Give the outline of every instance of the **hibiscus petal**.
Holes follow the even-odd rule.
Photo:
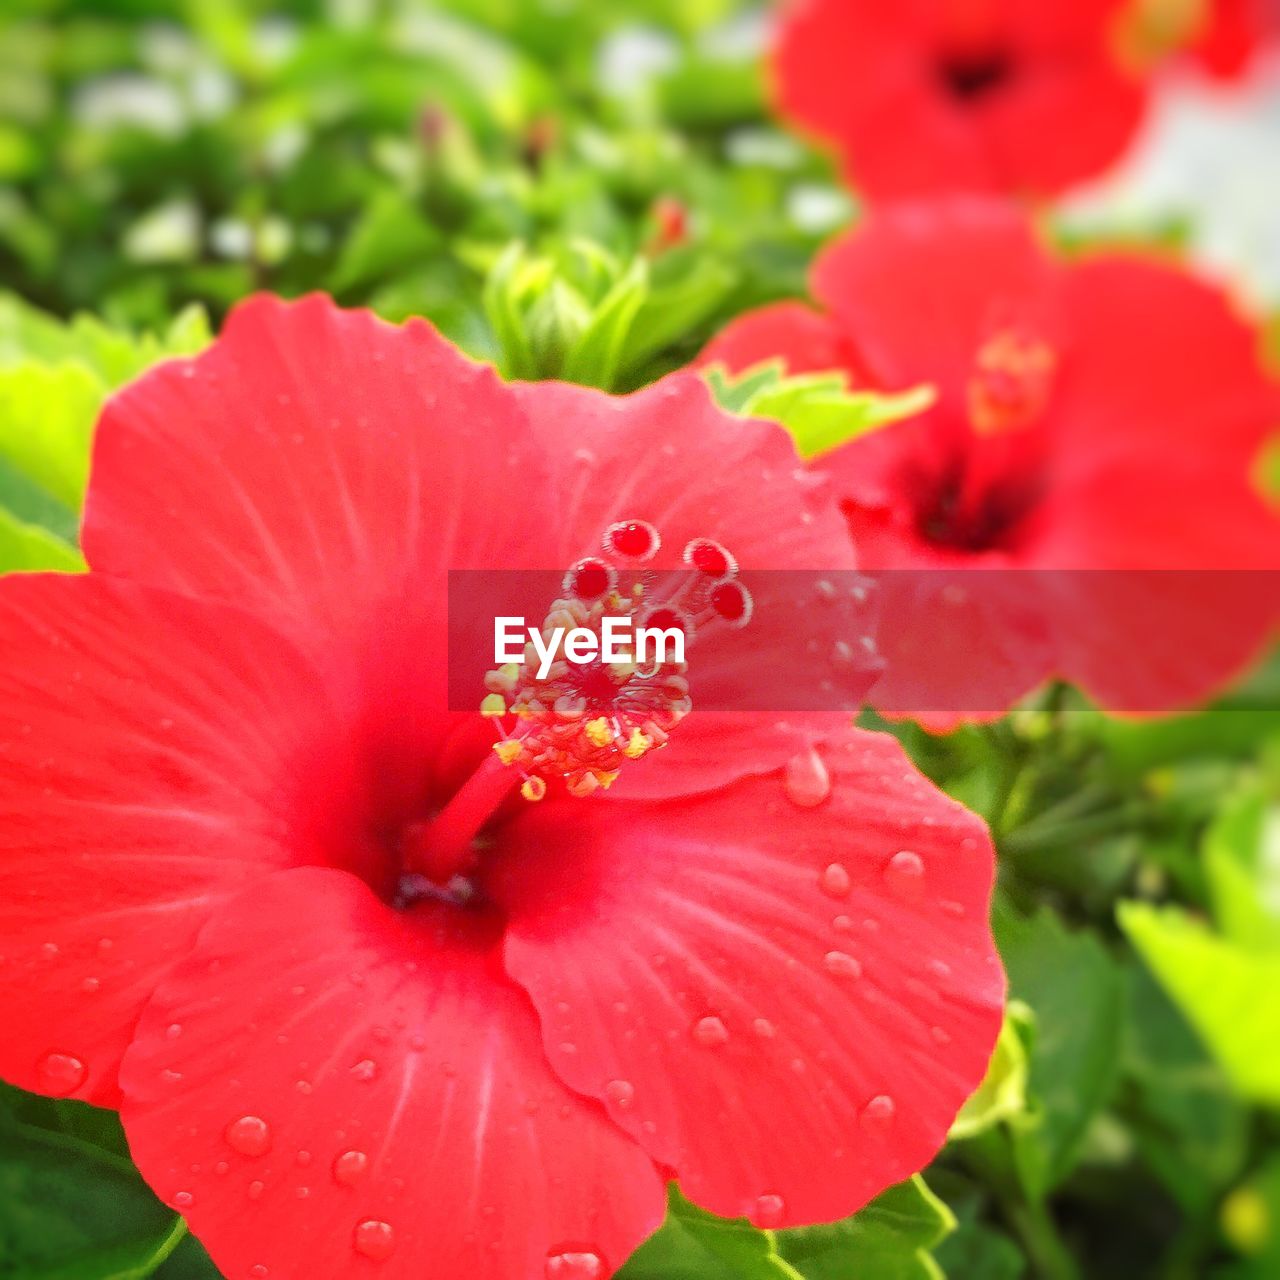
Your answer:
[[[529,999],[503,975],[494,947],[495,931],[482,915],[441,905],[402,915],[383,906],[354,876],[307,868],[277,876],[221,913],[148,1007],[125,1063],[123,1118],[135,1160],[162,1199],[180,1209],[222,1270],[233,1276],[306,1276],[310,1280],[443,1276],[490,1280],[561,1275],[606,1276],[660,1223],[664,1209],[663,1181],[641,1149],[608,1120],[599,1105],[569,1092],[549,1071]]]
[[[759,364],[780,361],[791,376],[833,370],[854,371],[856,356],[840,329],[827,317],[807,304],[796,302],[784,302],[765,306],[734,319],[712,339],[699,358],[699,365],[724,364],[731,374],[738,374]]]
[[[999,1025],[1004,983],[986,919],[994,863],[983,823],[928,785],[892,738],[849,730],[841,741],[791,767],[786,785],[776,776],[741,783],[710,796],[657,806],[621,803],[587,808],[570,824],[555,810],[521,816],[504,838],[504,858],[493,889],[510,913],[505,963],[539,1008],[547,1051],[557,1072],[574,1088],[604,1099],[612,1117],[676,1175],[691,1198],[722,1215],[748,1214],[771,1226],[837,1219],[925,1164],[943,1143],[949,1124],[984,1072]]]
[[[0,802],[0,946],[2,953],[0,1075],[24,1088],[108,1104],[116,1101],[116,1069],[139,1011],[160,977],[188,948],[210,911],[255,873],[318,859],[331,838],[309,801],[314,787],[327,791],[337,812],[351,777],[328,728],[332,712],[312,672],[279,635],[236,610],[201,606],[166,592],[97,577],[30,576],[6,577],[0,587],[0,768],[6,781]]]
[[[907,203],[876,209],[856,231],[835,242],[818,259],[813,272],[813,292],[843,326],[882,387],[896,391],[927,384],[936,387],[945,407],[961,411],[976,352],[997,326],[1014,322],[1053,342],[1058,324],[1051,293],[1055,272],[1024,214],[1012,203],[977,197],[953,197],[929,203]]]
[[[421,321],[393,327],[365,311],[343,311],[321,294],[292,303],[261,295],[235,308],[216,343],[196,359],[165,362],[110,400],[98,428],[82,544],[92,567],[198,594],[219,596],[280,619],[304,640],[380,632],[406,606],[422,609],[421,580],[451,567],[521,567],[520,554],[548,515],[540,500],[546,493],[522,413],[491,369],[471,362]],[[443,610],[443,582],[436,579],[436,605]]]
[[[1246,475],[1259,446],[1280,424],[1280,384],[1265,371],[1262,344],[1256,325],[1238,311],[1223,292],[1185,270],[1135,255],[1108,254],[1087,260],[1065,273],[1061,283],[1062,308],[1070,323],[1072,338],[1054,413],[1064,423],[1060,466],[1063,482],[1093,470],[1099,463],[1119,459],[1150,466],[1154,451],[1234,463]]]

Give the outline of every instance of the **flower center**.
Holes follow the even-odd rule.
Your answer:
[[[1012,327],[999,330],[979,348],[967,388],[969,418],[974,431],[981,436],[991,436],[1024,429],[1041,416],[1048,403],[1057,366],[1056,353],[1045,341],[1020,328]]]
[[[1013,61],[1004,50],[994,49],[947,55],[937,63],[936,73],[947,93],[955,100],[968,104],[987,98],[1007,84],[1014,72]]]
[[[401,871],[391,904],[404,910],[427,898],[469,908],[483,907],[482,863],[491,839],[486,827],[517,790],[526,801],[539,802],[554,789],[579,799],[610,788],[624,766],[666,746],[671,733],[692,709],[686,659],[697,638],[722,627],[739,628],[750,623],[753,597],[740,580],[732,552],[710,538],[695,538],[685,546],[680,567],[663,569],[653,565],[662,540],[658,530],[643,520],[617,522],[605,532],[601,552],[579,560],[564,575],[561,595],[550,604],[540,629],[541,648],[530,640],[521,659],[488,672],[480,712],[492,722],[495,738],[491,752],[432,817],[403,826],[396,850]],[[595,637],[588,656],[577,662],[569,645],[555,647],[572,633]]]
[[[544,651],[529,643],[521,660],[488,673],[482,712],[492,718],[498,738],[493,748],[502,765],[516,772],[525,800],[541,801],[550,786],[561,785],[571,795],[581,798],[610,787],[625,764],[665,746],[672,731],[693,707],[686,676],[688,650],[710,626],[744,627],[751,618],[752,596],[739,580],[737,562],[728,550],[710,538],[696,538],[684,547],[681,569],[660,570],[649,567],[661,544],[660,533],[645,521],[631,520],[613,524],[604,536],[602,554],[585,557],[566,571],[562,596],[553,602],[541,626]],[[579,663],[562,655],[547,663],[545,645],[576,630],[595,638],[586,648],[594,655]]]

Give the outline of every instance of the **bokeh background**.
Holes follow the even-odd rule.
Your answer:
[[[77,566],[76,533],[94,417],[108,392],[166,354],[199,350],[231,304],[253,290],[324,291],[394,319],[423,314],[464,348],[519,377],[567,377],[627,391],[687,362],[735,314],[772,299],[802,295],[813,252],[859,212],[829,160],[771,118],[762,63],[771,14],[735,0],[276,0],[7,0],[0,13],[0,571]],[[852,1221],[804,1278],[1210,1277],[1261,1280],[1280,1274],[1280,663],[1268,662],[1212,709],[1141,723],[1102,716],[1070,688],[1053,687],[997,723],[941,736],[895,727],[922,768],[994,825],[1001,861],[995,925],[1016,1000],[988,1081],[922,1183],[908,1184]],[[1234,81],[1219,82],[1189,64],[1162,75],[1148,123],[1123,163],[1052,210],[1051,225],[1063,243],[1137,241],[1175,245],[1223,279],[1260,317],[1280,313],[1280,59],[1263,49]],[[212,1280],[218,1272],[134,1173],[112,1115],[0,1091],[0,1276],[29,1280]],[[748,1243],[729,1256],[705,1243],[707,1223],[679,1204],[667,1229],[624,1270],[625,1280],[749,1280],[782,1274]]]

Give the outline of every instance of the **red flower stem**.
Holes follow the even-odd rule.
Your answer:
[[[518,771],[502,764],[496,755],[490,755],[476,770],[433,819],[416,827],[405,851],[405,869],[417,872],[438,884],[446,884],[455,876],[468,874],[478,861],[474,840],[521,778]]]

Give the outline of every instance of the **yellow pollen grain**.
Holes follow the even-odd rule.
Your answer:
[[[653,744],[652,740],[637,728],[632,731],[630,739],[623,749],[623,754],[629,759],[637,759],[643,756]]]
[[[588,739],[594,746],[601,747],[608,746],[613,739],[613,731],[607,719],[602,716],[587,723],[584,727],[584,731]]]
[[[520,790],[521,795],[526,801],[533,802],[541,801],[545,797],[547,790],[547,784],[541,777],[531,776],[522,783]]]
[[[511,766],[519,759],[523,752],[523,746],[520,741],[513,739],[506,739],[493,744],[493,749],[504,766]]]
[[[505,715],[507,711],[505,699],[499,694],[493,693],[486,696],[482,701],[480,705],[481,714],[490,717],[499,717]]]
[[[619,775],[619,771],[595,771],[594,775],[601,788],[606,790],[610,788]]]

